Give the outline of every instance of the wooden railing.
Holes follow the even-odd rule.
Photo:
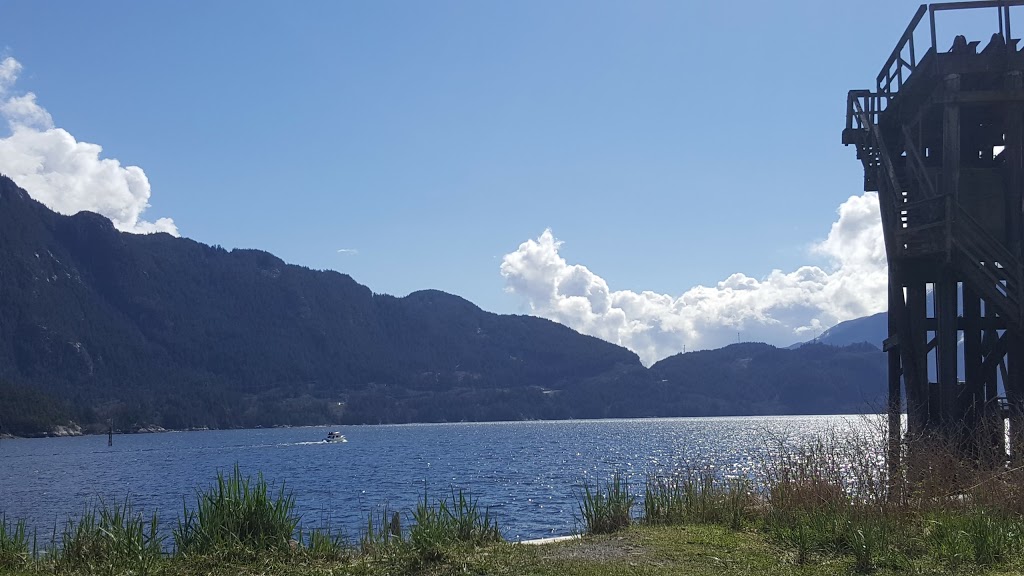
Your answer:
[[[918,63],[915,51],[914,34],[918,25],[928,11],[928,6],[922,4],[901,37],[876,79],[876,89],[878,93],[888,97],[901,89],[904,82],[916,68]],[[932,20],[933,42],[932,48],[934,51],[934,16]],[[908,50],[908,54],[904,57],[904,50]],[[895,90],[892,88],[895,82]]]
[[[867,93],[850,101],[856,121],[857,126],[863,126],[869,139],[866,143],[857,145],[862,149],[869,148],[873,157],[865,162],[865,170],[870,169],[872,161],[877,162],[876,168],[880,168],[883,176],[888,180],[888,198],[880,198],[880,202],[886,201],[889,205],[883,209],[883,226],[894,228],[896,224],[894,220],[901,207],[904,189],[900,183],[885,142],[877,122],[877,116],[872,116],[861,104],[862,99],[869,103],[876,100]]]
[[[945,223],[948,218],[948,211],[944,197],[937,196],[904,203],[899,205],[903,229],[911,232],[918,228],[929,227]]]
[[[1010,11],[1011,6],[1024,6],[1024,0],[983,0],[926,4],[920,6],[876,78],[876,92],[884,97],[890,98],[900,91],[907,80],[924,58],[917,58],[915,42],[915,33],[925,14],[929,15],[930,46],[929,53],[938,52],[936,25],[936,13],[953,10],[978,9],[996,9],[998,17],[998,33],[1008,41],[1012,38]]]
[[[846,130],[869,130],[871,124],[877,124],[880,114],[884,111],[887,100],[882,98],[880,94],[871,92],[867,90],[852,90],[848,92]]]

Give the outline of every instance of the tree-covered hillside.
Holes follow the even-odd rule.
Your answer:
[[[526,419],[848,410],[854,399],[845,386],[858,377],[866,388],[881,390],[885,380],[872,367],[883,364],[876,349],[841,352],[791,351],[796,357],[750,356],[761,376],[747,380],[742,371],[724,372],[713,352],[669,358],[647,371],[632,352],[538,317],[493,315],[456,296],[428,289],[402,298],[375,294],[346,275],[290,265],[259,250],[228,250],[165,234],[135,235],[118,232],[106,218],[88,212],[66,217],[48,210],[5,177],[0,177],[0,382],[0,424],[6,432],[32,434],[73,421],[98,429],[110,417],[121,430],[156,425],[168,428],[262,426],[295,424]],[[828,391],[818,403],[807,404],[796,391],[817,387]],[[730,391],[734,385],[764,387],[757,399]],[[860,370],[836,374],[833,365]]]

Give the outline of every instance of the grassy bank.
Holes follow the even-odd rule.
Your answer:
[[[615,534],[591,536],[579,540],[539,546],[500,543],[479,547],[456,547],[447,551],[445,557],[424,563],[408,546],[395,546],[339,558],[326,558],[315,554],[299,553],[281,556],[267,555],[246,559],[231,559],[214,556],[162,558],[146,573],[123,567],[109,571],[98,567],[61,568],[54,573],[52,566],[36,564],[16,569],[5,569],[2,573],[20,576],[51,574],[148,574],[172,576],[202,574],[213,576],[278,574],[284,576],[330,575],[391,576],[401,574],[432,575],[454,575],[458,574],[582,576],[657,575],[699,576],[724,575],[848,575],[857,573],[856,560],[848,555],[817,554],[811,563],[798,564],[793,551],[780,546],[762,533],[755,530],[736,531],[720,525],[689,525],[655,526],[638,524]],[[912,574],[1010,575],[1024,573],[1024,565],[1017,561],[997,566],[963,565],[952,571],[943,563],[920,560],[905,566],[881,566],[871,573],[881,575]]]
[[[620,475],[578,487],[578,517],[587,536],[578,540],[537,546],[503,542],[499,525],[487,509],[461,491],[437,499],[425,494],[414,510],[401,514],[385,512],[369,517],[359,536],[349,541],[326,529],[302,533],[291,493],[283,488],[272,492],[262,476],[248,477],[237,468],[185,505],[172,534],[159,534],[157,518],[135,511],[130,502],[93,508],[44,537],[29,533],[24,522],[0,519],[0,573],[20,575],[133,574],[359,574],[369,576],[403,574],[832,574],[1024,574],[1024,470],[1000,463],[985,465],[978,459],[964,461],[933,441],[907,444],[904,462],[914,462],[891,477],[877,457],[885,438],[850,431],[826,435],[808,444],[794,445],[776,440],[756,478],[727,478],[708,470],[685,470],[632,485]]]

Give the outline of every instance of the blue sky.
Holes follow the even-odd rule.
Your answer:
[[[639,350],[620,331],[632,321],[628,309],[618,328],[603,330],[545,300],[550,282],[523,255],[528,240],[587,287],[599,279],[613,292],[670,296],[666,310],[690,305],[680,297],[700,285],[721,292],[733,280],[763,282],[776,270],[791,275],[810,265],[833,275],[851,250],[840,238],[823,250],[840,206],[861,194],[862,171],[852,149],[840,145],[847,89],[868,87],[919,4],[901,1],[663,2],[111,2],[65,3],[7,0],[0,4],[0,58],[14,58],[21,67],[6,96],[32,94],[53,120],[40,131],[57,128],[104,149],[100,156],[143,169],[151,190],[145,221],[171,218],[180,234],[209,244],[266,249],[289,262],[347,273],[376,292],[403,295],[423,287],[452,291],[495,313],[537,313]],[[751,337],[788,344],[856,313],[878,311],[875,293],[839,312],[800,298],[761,308],[774,317],[704,318],[719,331],[661,323],[657,312],[640,317],[653,339],[673,331],[671,343],[650,348],[648,358],[661,357],[688,340],[691,348],[721,345],[726,335],[745,330]],[[780,321],[779,306],[801,317]]]

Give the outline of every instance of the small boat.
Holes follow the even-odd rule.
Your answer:
[[[344,435],[337,431],[329,431],[324,441],[328,443],[341,443],[348,442]]]

